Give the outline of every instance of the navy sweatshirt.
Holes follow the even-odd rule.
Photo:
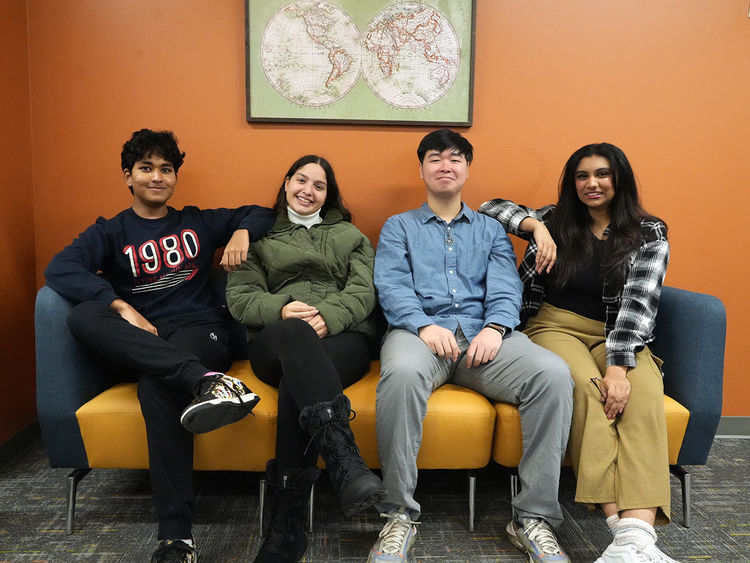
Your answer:
[[[209,276],[215,251],[226,244],[237,229],[248,229],[251,242],[265,235],[275,221],[275,214],[268,208],[253,205],[230,209],[202,210],[194,206],[188,206],[179,211],[169,206],[166,217],[155,219],[142,219],[130,208],[110,219],[100,218],[53,258],[45,271],[47,285],[74,303],[93,300],[108,304],[118,298],[123,299],[150,321],[169,316],[204,313],[223,305],[214,301],[209,284]]]

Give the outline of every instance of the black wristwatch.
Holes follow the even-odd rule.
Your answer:
[[[488,323],[488,324],[484,326],[495,330],[496,330],[501,333],[502,336],[504,337],[508,331],[508,328],[502,325],[495,323]]]

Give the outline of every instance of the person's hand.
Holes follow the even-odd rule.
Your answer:
[[[118,313],[121,317],[134,326],[158,336],[158,331],[154,326],[133,307],[122,299],[116,299],[109,304],[109,306]]]
[[[476,367],[493,360],[497,355],[502,345],[502,334],[493,328],[485,327],[479,332],[471,342],[466,353],[466,368]]]
[[[459,354],[459,348],[457,342],[453,333],[449,330],[433,324],[425,326],[419,329],[418,333],[421,340],[440,358],[454,362],[457,361]]]
[[[537,220],[532,229],[533,236],[537,246],[536,261],[536,271],[540,274],[544,272],[549,273],[556,260],[557,254],[557,247],[548,229],[542,222]]]
[[[323,318],[320,314],[316,314],[312,319],[307,322],[312,326],[312,327],[321,339],[328,335],[328,331],[327,326]]]
[[[604,408],[607,418],[611,420],[623,412],[630,398],[631,384],[626,376],[627,369],[621,366],[611,366],[606,369],[604,378],[602,380],[602,395],[600,400],[604,403]]]
[[[221,259],[220,264],[227,272],[237,270],[247,258],[250,242],[249,233],[247,229],[237,229],[234,233],[226,245]]]
[[[285,320],[291,318],[298,318],[309,323],[318,313],[318,309],[300,301],[292,301],[281,308],[281,318]]]

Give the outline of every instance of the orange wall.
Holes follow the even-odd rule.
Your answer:
[[[35,290],[34,224],[32,190],[28,57],[27,46],[26,7],[24,2],[1,2],[0,7],[0,118],[0,174],[2,189],[2,203],[0,207],[0,239],[3,261],[0,273],[0,379],[3,390],[0,394],[0,445],[35,420],[33,303]]]
[[[478,0],[474,124],[466,133],[477,149],[465,198],[472,206],[497,194],[534,205],[553,201],[561,165],[573,150],[589,142],[607,140],[621,146],[630,157],[641,183],[646,207],[669,222],[673,251],[668,284],[721,296],[729,312],[729,329],[725,376],[725,415],[750,415],[750,381],[743,372],[750,358],[742,335],[750,334],[750,321],[742,287],[750,273],[746,252],[750,241],[742,220],[729,220],[726,211],[750,206],[746,182],[750,174],[750,114],[748,110],[750,34],[747,0],[663,0],[651,2],[535,0]],[[120,145],[136,127],[172,128],[188,154],[174,203],[212,206],[270,202],[290,161],[306,152],[320,152],[331,159],[359,227],[374,240],[386,216],[418,204],[424,195],[417,173],[415,148],[427,128],[327,125],[249,124],[245,121],[244,12],[243,0],[183,0],[100,2],[93,0],[28,0],[35,194],[37,283],[42,283],[42,270],[53,254],[100,214],[109,216],[130,204],[118,167]]]

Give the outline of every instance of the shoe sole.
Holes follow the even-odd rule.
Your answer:
[[[373,486],[368,483],[373,483],[373,478],[369,477],[364,477],[360,480],[370,482],[363,484],[361,491],[354,495],[354,500],[347,506],[342,508],[345,515],[349,517],[361,511],[382,501],[386,497],[387,492],[381,484]],[[379,483],[380,481],[374,474],[373,476]],[[356,486],[356,482],[352,485]]]
[[[506,527],[506,534],[508,538],[512,545],[525,554],[529,563],[534,563],[534,558],[529,552],[528,548],[523,544],[521,540],[514,531],[512,521]]]
[[[238,421],[248,415],[259,401],[260,397],[253,392],[240,397],[224,398],[218,398],[193,404],[189,406],[182,412],[180,423],[189,431],[196,434],[205,433]]]

